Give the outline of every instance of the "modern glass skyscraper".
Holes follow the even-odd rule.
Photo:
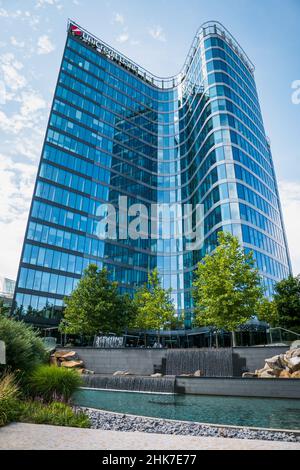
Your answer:
[[[108,268],[112,279],[118,281],[121,290],[133,293],[136,287],[146,282],[148,271],[158,266],[164,287],[173,289],[173,298],[178,312],[186,312],[185,325],[189,327],[193,307],[191,291],[193,272],[198,262],[216,248],[217,234],[220,230],[231,232],[238,237],[247,251],[252,249],[269,296],[275,282],[288,276],[291,269],[270,145],[265,132],[254,77],[254,67],[244,51],[227,30],[217,22],[206,23],[199,29],[181,74],[169,79],[162,79],[154,76],[74,23],[69,21],[67,39],[42,153],[21,259],[15,296],[16,305],[27,318],[50,324],[58,320],[65,296],[72,292],[89,263]],[[99,239],[102,205],[108,202],[117,204],[119,196],[127,197],[128,206],[138,203],[150,208],[151,204],[173,203],[204,204],[204,243],[201,249],[187,250],[185,236],[175,239]]]

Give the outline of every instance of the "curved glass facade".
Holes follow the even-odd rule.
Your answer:
[[[92,262],[107,267],[112,278],[119,282],[121,291],[133,293],[136,287],[146,282],[148,271],[158,266],[164,287],[173,289],[172,296],[179,313],[185,312],[185,323],[189,328],[193,308],[191,290],[194,269],[203,256],[215,250],[218,230],[226,230],[239,237],[246,250],[252,250],[269,296],[275,282],[290,275],[290,264],[270,146],[264,129],[254,77],[254,68],[245,53],[223,26],[217,23],[207,23],[200,28],[183,70],[179,75],[170,79],[157,79],[71,22],[69,30],[44,145],[25,238],[16,289],[15,301],[22,314],[51,323],[58,320],[64,296],[71,293],[88,264]],[[151,204],[204,204],[204,243],[202,249],[191,251],[187,250],[183,227],[178,227],[182,237],[167,240],[150,238],[103,240],[98,238],[101,204],[109,202],[117,205],[119,196],[127,197],[128,205],[141,204],[150,209]]]

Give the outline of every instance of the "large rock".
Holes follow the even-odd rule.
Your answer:
[[[278,355],[264,361],[267,363],[265,364],[269,366],[269,368],[270,368],[274,370],[281,370],[285,368],[284,359],[283,360],[283,355]]]
[[[194,377],[203,377],[204,375],[203,371],[199,370],[198,370],[194,373]]]
[[[291,378],[296,379],[300,379],[300,371],[298,371],[294,372],[291,376]]]
[[[293,342],[290,347],[291,350],[298,349],[300,348],[300,340],[297,340]]]
[[[292,349],[288,351],[287,352],[284,356],[285,360],[286,361],[287,361],[293,357],[300,357],[300,349],[298,348],[294,348],[296,349]]]
[[[290,370],[292,373],[297,371],[300,370],[300,357],[293,357],[288,360],[288,366]]]
[[[117,371],[112,375],[115,376],[125,376],[129,375],[129,371]]]
[[[243,377],[243,379],[255,379],[259,376],[256,374],[251,373],[253,372],[244,372]]]
[[[261,378],[268,378],[273,379],[278,377],[279,376],[274,373],[274,370],[268,369],[270,370],[267,370],[261,373],[258,377]]]
[[[62,361],[71,361],[78,360],[78,354],[74,351],[56,351],[54,354],[54,356],[58,359]]]
[[[271,370],[269,366],[266,363],[264,367],[265,368],[260,369],[255,371],[255,374],[259,376],[260,375],[265,372]]]
[[[159,373],[155,373],[157,374],[152,374],[151,377],[155,378],[159,378],[163,377],[163,374]]]
[[[64,361],[61,363],[61,367],[73,369],[79,368],[83,368],[84,364],[83,365],[83,361],[79,360],[81,361]]]
[[[87,369],[83,369],[83,374],[88,375],[95,375],[95,372]]]
[[[55,366],[59,365],[58,364],[58,361],[56,357],[54,356],[56,355],[52,355],[51,357],[50,355],[50,359],[49,361],[50,365]]]
[[[291,375],[289,371],[285,370],[283,371],[281,371],[279,375],[279,378],[287,379],[291,378]]]
[[[242,377],[245,378],[257,378],[258,376],[258,374],[254,373],[247,372],[243,373]]]

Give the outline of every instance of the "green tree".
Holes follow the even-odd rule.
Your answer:
[[[177,318],[175,311],[174,305],[171,298],[171,289],[165,290],[161,285],[159,274],[157,268],[151,273],[149,273],[148,280],[148,284],[145,284],[142,288],[138,290],[135,296],[134,301],[136,309],[136,315],[134,325],[136,328],[144,330],[157,330],[158,334],[158,340],[160,343],[160,330],[169,329],[176,324]]]
[[[257,314],[257,316],[260,321],[268,323],[271,327],[274,327],[278,325],[279,319],[278,311],[276,303],[266,298],[264,298],[258,303],[257,308],[256,316]]]
[[[91,264],[85,271],[84,275],[71,295],[64,300],[66,307],[64,311],[64,317],[60,325],[60,330],[65,333],[74,334],[81,334],[89,336],[97,335],[100,331],[104,334],[112,332],[120,335],[130,322],[134,311],[132,303],[128,296],[121,296],[118,292],[118,287],[117,283],[109,281],[107,269],[100,270],[96,265]]]
[[[275,287],[275,291],[274,300],[277,308],[278,314],[278,323],[281,327],[300,333],[300,274],[296,277],[291,276],[288,278],[279,282]]]
[[[10,307],[8,307],[5,303],[4,299],[0,299],[0,316],[3,316],[1,315],[8,317],[10,314]]]
[[[209,326],[232,332],[233,346],[236,346],[236,339],[235,332],[238,327],[246,323],[255,315],[257,304],[263,297],[263,290],[258,270],[254,268],[254,262],[252,253],[246,254],[240,245],[238,239],[227,233],[220,232],[218,235],[218,246],[213,254],[205,256],[203,262],[199,263],[195,274],[194,289],[195,311],[195,326]]]

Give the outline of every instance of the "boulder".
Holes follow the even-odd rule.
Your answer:
[[[297,349],[294,349],[290,351],[291,353],[291,357],[300,357],[300,348],[295,348]]]
[[[260,369],[255,371],[255,374],[258,375],[258,376],[267,371],[271,369],[270,368],[268,365],[265,365],[264,368]]]
[[[256,373],[244,372],[246,373],[243,373],[242,377],[245,378],[257,378],[258,376],[258,374]]]
[[[194,373],[194,377],[203,377],[204,375],[203,371],[199,370],[198,370]]]
[[[83,374],[88,375],[95,375],[95,372],[90,370],[84,369],[83,370]]]
[[[59,365],[58,364],[57,358],[53,355],[49,357],[51,358],[50,359],[49,361],[50,365],[55,366]]]
[[[290,370],[292,373],[297,371],[300,370],[300,357],[293,357],[288,360],[288,366]]]
[[[66,354],[66,351],[61,351],[57,350],[56,352],[55,350],[54,356],[57,358],[61,357],[65,352]]]
[[[115,376],[124,376],[128,375],[128,371],[117,371],[112,375]]]
[[[290,347],[290,350],[299,349],[300,347],[300,340],[297,340],[293,342]]]
[[[62,360],[67,361],[71,361],[78,360],[78,355],[75,351],[71,351],[69,352],[65,352],[60,354],[59,359]]]
[[[266,365],[270,368],[274,370],[281,370],[285,368],[284,360],[283,359],[283,355],[278,355],[266,360],[265,359]]]
[[[291,377],[291,375],[289,371],[285,370],[283,371],[281,371],[279,375],[279,378],[286,379],[292,378]]]
[[[275,371],[268,370],[270,371],[265,371],[260,374],[259,377],[260,378],[268,378],[273,379],[277,377],[273,372]]]
[[[79,368],[83,368],[83,361],[64,361],[61,363],[61,367],[69,368],[72,369]]]
[[[292,375],[291,373],[291,378],[296,379],[300,379],[300,371],[298,371],[294,372]]]
[[[157,374],[152,374],[151,377],[155,378],[159,378],[163,377],[163,374],[159,373],[155,373]]]
[[[300,357],[300,348],[294,348],[296,349],[292,349],[288,351],[287,352],[285,355],[285,360],[288,360],[293,357]]]

